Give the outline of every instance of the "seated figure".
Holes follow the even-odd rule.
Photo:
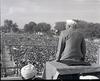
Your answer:
[[[66,63],[68,65],[76,65],[74,66],[79,65],[91,65],[88,63],[84,62],[86,50],[86,47],[84,38],[83,34],[76,29],[77,23],[73,20],[67,20],[66,23],[66,30],[62,31],[60,36],[59,39],[58,48],[56,56],[56,61],[59,62]]]
[[[75,66],[89,66],[90,68],[91,64],[87,62],[85,62],[86,48],[85,40],[83,34],[76,29],[77,23],[73,20],[67,20],[66,23],[66,30],[62,31],[60,36],[59,39],[58,48],[56,56],[56,58],[55,62],[51,62],[46,64],[46,69],[44,70],[45,72],[43,73],[47,76],[45,78],[51,79],[49,78],[54,79],[56,76],[56,80],[57,78],[62,80],[64,79],[79,80],[77,79],[82,78],[82,75],[80,78],[80,74],[78,74],[79,72],[78,70],[82,71],[80,69],[80,68],[76,70],[75,69],[74,65]],[[74,67],[73,72],[76,72],[77,71],[78,73],[74,74],[76,73],[72,74],[67,74],[61,75],[58,73],[62,72],[60,73],[64,72],[69,73],[67,72],[71,73],[71,68],[68,72],[68,70],[72,65],[73,67],[72,68]],[[66,69],[67,71],[65,71]]]

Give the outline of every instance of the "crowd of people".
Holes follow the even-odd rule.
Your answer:
[[[55,55],[57,51],[58,39],[58,37],[54,38],[56,37],[49,37],[49,36],[44,34],[40,35],[36,34],[25,34],[21,35],[23,34],[18,35],[16,34],[12,35],[14,34],[10,35],[12,34],[8,35],[6,33],[3,37],[5,41],[5,45],[8,45],[9,50],[10,48],[10,53],[13,57],[14,60],[17,65],[22,67],[23,66],[27,64],[27,60],[28,60],[33,64],[35,65],[38,71],[39,72],[43,71],[44,66],[43,66],[47,61],[51,61],[55,59]],[[96,63],[97,58],[96,55],[97,47],[92,43],[88,41],[86,41],[87,48],[87,52],[86,59],[85,61],[89,61],[91,63]]]
[[[92,64],[95,63],[97,63],[98,58],[98,54],[99,46],[98,48],[99,44],[98,43],[96,44],[95,42],[88,40],[86,40],[86,54],[85,61],[86,61]]]
[[[91,68],[91,64],[89,62],[85,62],[86,50],[86,44],[83,34],[75,29],[75,28],[77,24],[74,20],[67,20],[66,23],[66,30],[61,32],[61,33],[59,37],[58,49],[57,50],[56,57],[55,61],[52,61],[56,64],[58,64],[58,66],[56,65],[56,67],[54,66],[52,67],[52,64],[51,66],[47,64],[46,63],[46,67],[44,69],[43,75],[41,79],[52,79],[67,80],[72,80],[87,79],[99,79],[98,75],[96,75],[96,72],[94,75],[90,74],[82,76],[81,74],[80,76],[80,73],[65,75],[69,72],[65,72],[66,73],[61,75],[60,76],[60,72],[61,67],[59,69],[59,63],[60,64],[63,64],[66,65],[68,66],[66,67],[75,66],[90,66]],[[32,79],[30,80],[37,78],[35,79],[40,79],[36,77],[36,73],[37,73],[33,65],[29,63],[27,64],[29,65],[24,66],[21,70],[21,74],[23,79],[26,80]],[[55,71],[55,68],[58,68],[56,70],[60,69],[59,70],[59,71],[53,72]],[[61,66],[63,67],[62,69],[65,71],[65,69],[63,66],[63,65]],[[54,69],[53,67],[54,67],[55,67]]]
[[[40,72],[43,70],[43,65],[47,62],[45,61],[50,61],[55,59],[55,54],[57,50],[57,43],[58,39],[51,37],[46,36],[48,35],[38,35],[34,34],[30,35],[27,34],[23,35],[7,35],[7,33],[4,37],[5,41],[5,45],[7,45],[11,55],[12,55],[15,63],[16,65],[21,67],[27,64],[27,61],[29,61],[36,66],[36,67],[39,73]]]
[[[34,77],[37,75],[34,73],[38,73],[37,74],[46,70],[45,65],[45,64],[47,61],[51,61],[56,60],[54,61],[59,62],[67,64],[68,66],[73,65],[73,66],[78,65],[91,65],[91,63],[96,63],[96,58],[97,54],[95,54],[97,50],[97,48],[92,48],[92,47],[91,42],[87,42],[87,46],[86,46],[85,45],[85,41],[83,35],[79,32],[76,31],[78,30],[73,31],[74,27],[76,25],[75,21],[71,20],[70,23],[68,20],[67,24],[66,29],[70,29],[62,32],[59,39],[59,43],[58,40],[58,38],[53,37],[49,37],[48,35],[41,33],[43,34],[29,34],[13,35],[8,35],[6,34],[3,39],[4,45],[8,46],[10,56],[14,58],[13,59],[15,63],[18,67],[21,67],[21,75],[23,79],[29,79]],[[78,75],[76,78],[76,74],[74,78],[74,79],[78,79],[79,77]],[[90,48],[88,48],[89,45],[91,48],[95,50],[91,51]],[[89,57],[93,60],[88,60],[89,58]],[[91,56],[91,53],[90,52],[94,52]],[[70,77],[73,77],[71,74]],[[88,50],[87,52],[85,51]],[[38,72],[33,72],[36,71]],[[69,77],[68,75],[67,78]],[[85,48],[87,47],[87,49]]]
[[[57,51],[58,39],[58,38],[49,37],[46,35],[41,35],[33,34],[29,35],[31,34],[18,35],[14,34],[16,35],[10,35],[12,34],[8,35],[7,34],[3,36],[4,40],[5,40],[5,44],[9,46],[8,47],[10,50],[10,55],[11,53],[14,58],[15,63],[16,63],[20,66],[24,65],[23,64],[24,59],[25,61],[30,60],[30,62],[34,64],[35,63],[37,68],[41,71],[42,70],[40,70],[42,66],[43,68],[43,63],[47,62],[45,61],[50,61],[55,59],[55,55]],[[94,44],[89,41],[86,41],[87,49],[86,60],[84,61],[89,61],[91,63],[96,63],[97,57],[96,58],[97,53],[96,55],[97,48]],[[15,48],[17,49],[12,49]],[[27,65],[27,62],[26,63]]]

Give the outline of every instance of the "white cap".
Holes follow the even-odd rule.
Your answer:
[[[77,23],[73,20],[66,20],[66,24],[69,25],[75,24]]]
[[[31,64],[29,64],[25,66],[21,69],[21,73],[22,77],[24,77],[26,79],[32,78],[32,77],[36,76],[37,72],[35,67]]]
[[[92,79],[90,80],[95,79],[100,79],[98,77],[91,75],[88,75],[84,76],[80,76],[80,79],[85,79],[83,80],[88,79]]]

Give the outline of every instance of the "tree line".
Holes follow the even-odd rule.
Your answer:
[[[77,22],[77,26],[76,24],[75,29],[77,29],[81,32],[82,32],[85,38],[91,38],[89,39],[93,38],[92,39],[96,38],[100,38],[100,23],[96,23],[88,22],[81,20],[77,20],[75,19],[73,20]],[[57,31],[58,34],[60,34],[60,32],[66,29],[66,22],[56,22],[55,25],[55,27],[54,27]]]
[[[4,22],[4,25],[0,27],[0,31],[5,32],[3,33],[8,33],[12,32],[17,33],[31,33],[31,34],[35,32],[35,33],[39,32],[46,33],[53,35],[59,35],[61,31],[65,30],[66,28],[65,29],[66,25],[66,22],[64,21],[55,22],[55,24],[53,28],[55,29],[52,29],[52,26],[48,23],[44,22],[36,23],[34,21],[30,21],[30,22],[24,25],[23,29],[18,28],[18,27],[17,23],[16,23],[11,20],[6,19]],[[82,20],[78,20],[74,19],[77,23],[76,29],[77,29],[81,32],[82,32],[85,37],[88,38],[100,38],[100,23],[96,23],[88,22]]]
[[[18,25],[11,20],[8,20],[8,19],[4,21],[4,25],[0,27],[0,30],[5,33],[9,33],[12,32],[17,33],[18,32],[23,33],[27,33],[40,32],[46,32],[50,31],[51,27],[51,25],[47,23],[43,22],[39,23],[38,24],[32,21],[27,24],[25,24],[23,29],[18,28]]]

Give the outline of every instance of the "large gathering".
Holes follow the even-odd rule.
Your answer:
[[[100,80],[100,25],[99,18],[97,12],[95,15],[96,8],[98,12],[99,11],[99,7],[100,1],[98,0],[93,1],[93,0],[89,1],[83,0],[56,0],[52,1],[46,0],[32,0],[1,0],[1,11],[0,32],[0,56],[1,80],[55,80],[61,80],[59,81],[68,80]]]

